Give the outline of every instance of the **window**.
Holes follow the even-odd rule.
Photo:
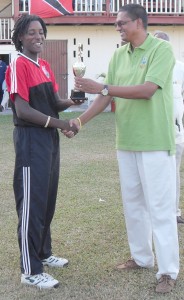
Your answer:
[[[19,0],[19,11],[22,12],[28,12],[28,0]]]

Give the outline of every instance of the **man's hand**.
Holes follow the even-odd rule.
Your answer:
[[[96,94],[100,93],[103,88],[104,85],[101,83],[99,83],[93,80],[85,78],[77,77],[74,78],[75,82],[75,87],[74,87],[76,90],[83,91],[90,94]]]
[[[78,133],[80,129],[80,125],[78,120],[76,119],[73,119],[69,120],[69,122],[70,130],[66,130],[65,128],[65,130],[61,130],[61,131],[66,137],[71,138]],[[78,131],[75,133],[73,131],[73,127],[74,128]],[[67,121],[68,123],[68,120]]]
[[[70,124],[69,120],[63,120],[63,124],[62,125],[63,129],[61,129],[61,132],[69,138],[73,137],[74,136],[78,133],[78,127],[74,124]]]

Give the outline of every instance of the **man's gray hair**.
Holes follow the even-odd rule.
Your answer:
[[[166,33],[162,31],[156,31],[154,34],[155,37],[168,41],[170,41],[169,35]]]

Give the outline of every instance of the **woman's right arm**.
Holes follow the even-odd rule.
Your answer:
[[[70,126],[68,121],[57,119],[44,114],[36,110],[29,105],[29,103],[22,98],[17,94],[15,96],[15,108],[18,118],[22,119],[29,122],[45,127],[46,123],[47,125],[46,127],[54,128],[58,128],[62,130],[73,131],[75,135],[78,131],[75,125],[71,127]]]

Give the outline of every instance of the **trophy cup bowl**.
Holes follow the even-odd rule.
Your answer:
[[[82,57],[81,59],[82,54],[82,50],[83,46],[80,44],[79,43],[78,52],[78,61],[74,63],[73,68],[73,72],[74,76],[79,77],[83,77],[85,73],[86,69],[86,67],[84,63],[82,61]],[[86,100],[89,99],[85,97],[85,92],[79,91],[74,89],[72,90],[71,91],[71,97],[70,97],[76,104],[78,103],[82,103]]]

